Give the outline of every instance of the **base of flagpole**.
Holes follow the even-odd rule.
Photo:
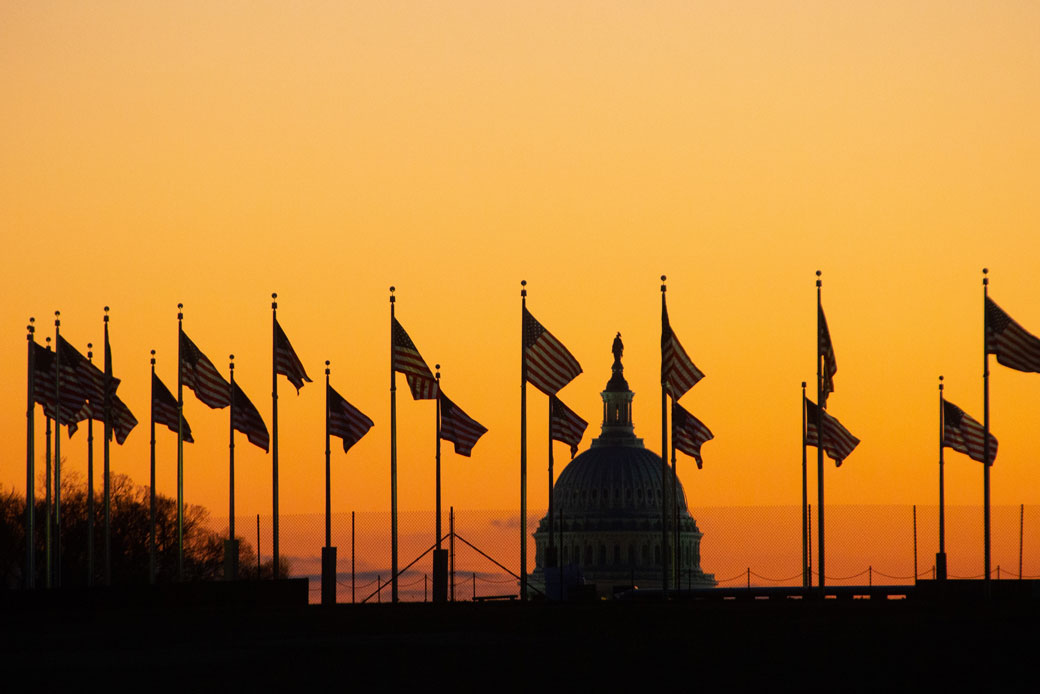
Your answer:
[[[935,564],[935,576],[936,580],[943,581],[947,579],[947,555],[943,552],[936,553]]]
[[[321,558],[321,605],[332,605],[336,604],[337,572],[337,548],[333,546],[322,547]]]
[[[433,553],[433,585],[432,596],[434,602],[446,602],[448,598],[448,550],[444,549],[435,549]]]
[[[235,540],[224,540],[224,580],[229,581],[236,581],[238,576],[239,541],[236,538]]]

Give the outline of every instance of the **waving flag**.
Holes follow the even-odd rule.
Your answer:
[[[550,435],[552,440],[558,441],[569,445],[572,459],[576,454],[580,443],[587,428],[588,423],[571,410],[556,396],[552,395],[550,399]]]
[[[284,375],[294,386],[298,393],[304,382],[313,382],[307,375],[301,362],[280,325],[275,318],[274,323],[274,356],[276,373]]]
[[[837,370],[835,355],[823,309],[819,305],[818,310],[818,356],[824,359],[822,375],[821,401],[825,407],[829,393],[834,392],[833,378]]]
[[[662,366],[661,381],[673,399],[677,400],[703,378],[705,374],[696,367],[679,342],[670,326],[666,305],[662,302],[662,330],[661,345],[662,353],[661,362]]]
[[[120,445],[122,445],[131,431],[138,423],[136,419],[125,403],[115,394],[112,401],[112,419],[110,435],[114,435],[116,442]]]
[[[1027,332],[994,302],[987,297],[985,304],[985,352],[996,355],[998,363],[1013,369],[1026,372],[1040,372],[1040,339]]]
[[[840,466],[845,458],[853,451],[860,441],[854,436],[835,418],[826,412],[822,410],[823,442],[823,447],[829,457],[836,462],[836,466]],[[806,411],[806,445],[813,446],[820,446],[817,430],[817,421],[818,407],[806,397],[805,401]]]
[[[183,385],[193,390],[198,398],[209,407],[216,409],[221,409],[230,405],[229,395],[230,385],[220,374],[209,359],[204,355],[188,337],[182,329],[180,335],[180,377]]]
[[[233,394],[231,422],[233,429],[246,434],[249,441],[267,452],[269,451],[269,435],[265,423],[255,407],[238,384],[232,384]]]
[[[525,307],[523,311],[522,340],[526,367],[527,381],[547,395],[554,395],[568,383],[582,372],[580,365],[567,349],[532,316]]]
[[[951,448],[966,455],[975,460],[981,462],[985,461],[985,432],[983,426],[951,402],[943,400],[943,446]],[[990,465],[995,460],[998,442],[996,438],[990,433],[989,441]]]
[[[178,404],[176,399],[161,381],[157,375],[153,373],[152,382],[152,396],[151,415],[155,423],[164,425],[176,434],[178,428]],[[183,442],[193,443],[190,427],[186,419],[182,419]]]
[[[328,417],[327,425],[329,433],[342,439],[344,452],[346,452],[366,434],[373,425],[371,420],[337,393],[330,385],[327,389]]]
[[[394,317],[392,334],[393,340],[392,344],[393,348],[392,361],[394,371],[405,374],[414,400],[436,398],[437,384],[431,371],[419,353],[415,345],[399,322]]]
[[[439,434],[440,438],[454,443],[454,449],[457,454],[469,457],[474,446],[487,429],[471,418],[446,396],[442,392],[439,396],[440,402],[440,423]]]
[[[701,445],[714,438],[712,432],[701,422],[677,403],[673,403],[672,417],[673,441],[676,449],[694,458],[698,468],[702,468],[703,462],[700,451]]]

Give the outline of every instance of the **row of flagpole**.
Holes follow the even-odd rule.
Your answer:
[[[43,405],[47,424],[46,582],[61,575],[60,425],[68,426],[71,434],[79,421],[88,420],[88,506],[92,506],[93,419],[104,422],[105,583],[111,582],[110,499],[110,441],[114,433],[120,444],[137,422],[116,394],[119,381],[113,377],[108,310],[104,310],[105,370],[93,366],[91,351],[85,359],[60,336],[60,313],[55,311],[55,350],[36,345],[32,318],[28,327],[27,493],[26,526],[30,536],[34,529],[35,402]],[[230,541],[234,542],[234,431],[245,432],[250,441],[272,454],[273,546],[275,576],[278,570],[278,374],[285,375],[298,390],[310,379],[277,320],[277,295],[272,293],[272,443],[258,411],[235,383],[233,360],[227,382],[183,331],[183,306],[178,303],[178,380],[175,421],[171,421],[172,397],[155,374],[155,357],[152,351],[151,475],[152,513],[150,576],[155,578],[154,502],[155,486],[155,421],[178,433],[178,576],[183,578],[183,443],[193,441],[183,413],[185,384],[210,408],[230,407],[229,476]],[[996,354],[998,362],[1016,370],[1040,372],[1040,341],[1016,324],[988,297],[988,277],[984,277],[984,422],[982,426],[944,399],[940,382],[940,554],[945,561],[942,508],[944,502],[942,449],[950,446],[990,465],[984,465],[984,565],[988,581],[990,552],[989,503],[989,468],[996,454],[996,439],[989,434],[989,354]],[[681,407],[677,400],[704,376],[689,357],[670,328],[662,275],[662,492],[662,539],[662,588],[667,591],[670,578],[669,561],[679,570],[679,538],[676,448],[692,456],[701,467],[700,445],[713,437],[710,431]],[[391,494],[392,598],[397,601],[397,564],[396,373],[405,374],[414,399],[436,399],[436,546],[440,551],[440,440],[453,440],[457,452],[465,456],[486,430],[441,393],[439,367],[435,377],[396,318],[394,290],[391,286]],[[558,399],[558,391],[582,372],[576,358],[528,312],[526,282],[522,282],[520,501],[521,518],[526,520],[526,385],[530,383],[549,396],[549,512],[552,519],[553,440],[570,443],[573,455],[587,425]],[[825,580],[823,452],[840,464],[860,442],[826,411],[837,367],[822,304],[822,281],[817,270],[817,406],[802,394],[803,430],[802,500],[803,584],[810,588],[806,448],[817,447],[818,585],[822,590]],[[326,432],[343,437],[345,452],[373,424],[338,395],[329,385],[326,361]],[[521,523],[521,599],[527,598],[526,521]],[[32,586],[35,569],[34,549],[29,541],[26,556],[26,586]],[[50,476],[50,420],[55,420],[53,481]],[[671,397],[671,468],[669,472],[668,401]],[[53,524],[57,529],[51,552],[51,490],[54,494]],[[93,580],[93,546],[88,544],[89,581]],[[674,532],[673,552],[667,552],[669,524]],[[46,390],[53,377],[53,400]],[[547,567],[557,560],[550,550]]]

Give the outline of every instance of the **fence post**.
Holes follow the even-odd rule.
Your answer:
[[[377,575],[377,603],[381,603],[381,589],[382,587],[381,576]]]
[[[872,565],[868,565],[868,587],[872,587]]]
[[[428,602],[428,574],[424,574],[424,602]]]
[[[472,595],[474,602],[476,598],[476,574],[474,571],[472,574]]]
[[[749,566],[747,569],[747,587],[749,591],[751,586],[750,583],[751,574]]]

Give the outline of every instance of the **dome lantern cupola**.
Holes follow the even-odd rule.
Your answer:
[[[622,357],[624,348],[619,332],[613,341],[612,348],[614,359],[612,367],[612,375],[601,395],[603,402],[603,417],[601,435],[591,442],[591,447],[612,446],[643,447],[643,441],[635,436],[632,415],[632,401],[635,394],[630,390],[623,373]]]

